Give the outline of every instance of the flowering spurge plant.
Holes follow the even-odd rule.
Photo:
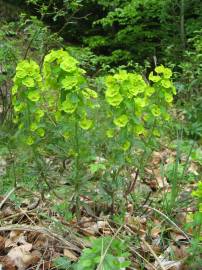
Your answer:
[[[45,94],[49,110],[49,115],[53,120],[57,129],[54,136],[58,133],[62,135],[66,143],[60,146],[66,153],[66,158],[71,156],[73,161],[73,165],[70,176],[68,176],[68,180],[73,188],[73,205],[76,209],[76,213],[78,220],[80,213],[80,202],[81,188],[83,191],[87,182],[83,180],[85,173],[85,163],[90,155],[91,149],[86,133],[89,129],[93,128],[93,119],[92,121],[93,114],[92,110],[97,104],[92,100],[97,98],[97,93],[88,87],[88,84],[84,76],[85,72],[84,70],[78,67],[78,62],[66,52],[62,50],[53,51],[44,58],[43,74],[46,94]],[[61,140],[57,140],[57,145],[60,145]]]
[[[40,156],[39,159],[43,161],[43,157],[40,155],[42,148],[45,150],[58,148],[62,149],[63,155],[67,159],[70,155],[73,159],[73,168],[71,177],[67,178],[72,180],[71,183],[74,189],[77,212],[79,212],[79,199],[82,182],[82,171],[81,164],[84,168],[85,161],[84,160],[88,155],[87,153],[90,147],[86,140],[86,131],[93,127],[92,114],[90,118],[90,112],[96,105],[93,99],[97,98],[97,93],[88,87],[88,83],[84,76],[85,71],[78,67],[78,62],[66,52],[62,50],[52,51],[45,57],[41,73],[39,66],[33,61],[23,61],[18,64],[14,81],[14,85],[12,90],[14,111],[15,111],[15,122],[19,123],[18,134],[23,135],[26,139],[26,143],[32,146],[31,148],[35,156]],[[46,139],[45,143],[40,145],[40,152],[38,144],[45,135]],[[40,161],[39,165],[45,163]]]
[[[109,138],[108,147],[112,146],[111,157],[117,155],[112,162],[120,160],[120,156],[123,157],[122,161],[118,164],[116,168],[112,170],[112,175],[117,175],[120,171],[120,165],[124,166],[128,164],[132,164],[139,169],[147,158],[143,155],[151,145],[151,141],[155,141],[155,137],[160,137],[161,126],[167,121],[169,121],[170,117],[168,110],[172,103],[173,97],[176,93],[175,87],[173,85],[171,79],[172,74],[171,70],[161,65],[155,68],[155,75],[152,71],[149,76],[149,82],[145,81],[141,75],[136,73],[128,73],[127,71],[121,70],[116,74],[107,76],[105,82],[106,86],[105,97],[109,106],[107,110],[109,124],[105,134]],[[116,149],[112,148],[115,143],[116,145]],[[112,177],[113,181],[110,181],[114,184],[114,177]],[[139,150],[137,148],[141,146]]]
[[[43,122],[44,112],[41,107],[42,101],[42,94],[43,90],[42,77],[40,73],[40,69],[37,63],[31,60],[24,60],[19,62],[16,69],[16,74],[14,78],[14,85],[12,89],[12,101],[14,109],[14,121],[18,126],[21,136],[28,145],[32,145],[36,141],[43,137],[45,134],[44,124]]]

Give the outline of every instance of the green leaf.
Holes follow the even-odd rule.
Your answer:
[[[165,68],[164,71],[164,77],[168,79],[171,78],[172,74],[172,73],[171,69],[167,68]]]
[[[77,65],[76,67],[77,61],[73,58],[71,57],[67,57],[61,62],[60,67],[60,68],[64,70],[64,71],[71,72],[75,71],[77,69]]]
[[[88,88],[87,88],[85,89],[84,89],[83,93],[86,98],[97,98],[98,96],[98,95],[95,91]]]
[[[34,102],[35,102],[39,101],[40,97],[40,95],[38,91],[36,90],[32,91],[31,90],[28,94],[28,99],[29,99]]]
[[[165,68],[164,67],[162,64],[161,66],[157,66],[155,69],[156,73],[164,73]]]
[[[66,257],[61,257],[63,256],[59,257],[53,260],[53,262],[54,266],[58,269],[65,270],[70,269],[71,263]]]
[[[91,164],[90,166],[90,170],[92,174],[93,174],[101,170],[105,170],[106,168],[106,166],[102,163],[94,163],[96,164]]]
[[[42,128],[40,128],[36,130],[36,132],[40,137],[44,137],[45,133],[45,130]]]
[[[145,95],[147,96],[151,96],[155,91],[155,88],[150,86],[148,86],[145,91]]]
[[[125,152],[126,151],[130,148],[131,144],[130,141],[126,141],[122,146],[122,148]]]
[[[78,82],[78,80],[76,76],[67,76],[62,80],[61,84],[62,82],[62,87],[67,90],[68,90],[76,86]]]
[[[134,130],[135,134],[140,135],[144,134],[145,133],[145,129],[143,125],[136,125],[134,128]]]
[[[109,138],[113,138],[115,134],[114,135],[114,130],[112,129],[110,129],[106,131],[106,136]]]
[[[20,104],[15,104],[14,107],[14,111],[16,112],[20,112],[24,110],[25,106],[23,103],[18,103]]]
[[[148,101],[144,98],[141,98],[137,97],[139,98],[134,98],[135,103],[138,107],[143,108],[146,106],[147,102]]]
[[[44,111],[40,109],[37,109],[35,112],[36,117],[40,119],[41,118],[44,116]]]
[[[18,86],[16,85],[14,85],[11,90],[13,96],[14,95],[16,94],[18,90]]]
[[[77,104],[75,103],[70,102],[69,100],[65,100],[62,104],[61,106],[61,110],[62,110],[67,113],[71,114],[74,113],[77,107]]]
[[[161,112],[160,108],[156,105],[153,105],[152,109],[151,110],[152,114],[157,117],[160,116]]]
[[[107,102],[112,106],[116,106],[115,107],[120,105],[120,104],[123,100],[123,98],[121,94],[119,93],[115,95],[111,97],[112,96],[106,96],[106,98]]]
[[[164,95],[166,102],[171,103],[172,103],[173,99],[173,98],[172,94],[166,93]]]
[[[34,141],[33,137],[30,136],[26,139],[26,143],[29,145],[33,145],[34,143]]]
[[[167,79],[163,79],[161,82],[162,86],[166,88],[170,88],[172,86],[171,82]]]
[[[79,122],[80,127],[85,130],[87,130],[91,128],[93,123],[92,120],[86,119],[87,118],[83,119],[80,121]]]
[[[35,86],[35,84],[33,78],[29,77],[28,77],[24,79],[23,78],[22,84],[29,88],[31,88]]]
[[[31,123],[30,128],[31,131],[36,131],[38,127],[38,124],[34,122],[35,123]]]
[[[113,121],[116,126],[121,127],[125,127],[127,124],[129,120],[127,115],[124,114],[114,119],[114,121]]]
[[[161,77],[157,75],[158,76],[153,75],[153,73],[152,71],[149,75],[149,80],[155,82],[157,82],[161,80]]]

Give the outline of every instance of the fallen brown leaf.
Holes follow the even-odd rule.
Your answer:
[[[187,252],[188,247],[184,245],[179,246],[179,247],[175,245],[171,245],[171,248],[176,259],[182,260],[183,259],[187,258],[188,254],[188,250]]]
[[[71,261],[77,261],[78,258],[77,257],[73,252],[67,249],[64,249],[63,253],[65,257],[69,258]]]
[[[27,243],[25,244],[20,246],[14,247],[9,251],[7,256],[8,256],[13,263],[17,268],[19,270],[23,270],[37,262],[39,258],[37,257],[36,259],[36,256],[30,252],[32,248],[32,244]]]
[[[20,244],[26,244],[27,242],[26,243],[26,238],[23,232],[17,231],[11,231],[8,240],[7,238],[5,242],[5,246],[6,248],[10,247],[14,247],[19,245]]]
[[[151,244],[153,251],[154,249],[155,253],[160,254],[162,252],[161,243],[161,236],[157,236],[156,238],[152,240],[152,246]]]
[[[164,259],[160,259],[161,264],[164,268],[166,270],[181,270],[182,268],[182,262],[168,260]],[[156,267],[159,265],[156,263],[155,266]]]
[[[161,225],[158,225],[154,227],[151,229],[151,234],[152,238],[154,238],[159,237],[157,236],[161,233],[161,229],[163,229],[159,226]]]
[[[34,244],[34,248],[40,249],[42,248],[47,249],[49,244],[49,240],[47,236],[42,234],[40,234],[39,236],[38,234],[36,241],[35,239],[33,246]]]
[[[182,240],[186,241],[187,240],[185,236],[177,232],[174,232],[174,231],[170,233],[171,239],[176,242],[180,241],[184,241]]]
[[[159,152],[154,151],[152,155],[152,159],[151,163],[154,165],[156,165],[160,163],[162,159],[162,154]]]
[[[9,270],[16,270],[15,264],[13,263],[11,259],[7,256],[0,256],[0,269]]]
[[[0,236],[0,251],[4,250],[5,246],[5,241],[4,237]]]

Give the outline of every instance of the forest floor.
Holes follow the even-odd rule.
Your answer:
[[[165,149],[160,152],[154,152],[152,158],[150,167],[145,169],[146,173],[146,177],[141,182],[138,176],[134,188],[134,194],[144,199],[141,203],[141,208],[137,209],[135,204],[128,204],[127,211],[124,215],[123,221],[121,225],[110,214],[106,214],[106,205],[96,205],[87,197],[80,198],[85,202],[88,207],[82,208],[80,220],[72,219],[64,216],[65,211],[61,214],[53,208],[58,202],[59,198],[55,198],[50,194],[47,193],[43,201],[38,191],[32,192],[25,188],[21,187],[17,189],[13,188],[6,194],[0,198],[0,217],[1,221],[0,234],[0,265],[2,269],[10,270],[41,269],[52,269],[57,268],[64,269],[68,269],[68,265],[77,261],[83,249],[91,246],[90,241],[91,240],[101,236],[110,236],[122,239],[129,237],[133,237],[138,240],[129,244],[130,258],[133,266],[126,269],[164,269],[180,270],[189,269],[193,269],[188,266],[186,261],[190,251],[190,244],[192,233],[192,228],[186,228],[185,224],[189,223],[191,219],[191,213],[195,211],[195,205],[191,196],[191,192],[196,186],[194,178],[198,176],[200,169],[200,165],[196,162],[192,161],[186,171],[186,175],[189,175],[190,180],[177,183],[178,193],[176,197],[176,202],[168,201],[166,194],[170,194],[172,187],[168,177],[162,177],[160,170],[163,162],[169,169],[176,157],[176,152],[170,149]],[[1,164],[1,171],[3,171],[7,161],[2,159]],[[172,217],[169,217],[169,211],[170,207],[169,203],[172,203]],[[161,210],[159,210],[158,204],[161,204]],[[97,207],[98,211],[94,211]]]

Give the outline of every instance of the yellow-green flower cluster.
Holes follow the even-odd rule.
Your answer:
[[[94,108],[95,104],[92,100],[97,98],[97,94],[94,90],[90,89],[84,76],[85,71],[78,66],[78,61],[63,50],[51,51],[47,56],[45,56],[41,75],[39,67],[37,63],[31,60],[24,60],[19,63],[16,69],[16,74],[14,78],[14,85],[12,89],[13,101],[13,105],[15,113],[15,122],[19,124],[19,128],[27,135],[27,143],[31,145],[36,141],[37,137],[44,137],[45,134],[43,117],[46,111],[53,116],[56,122],[62,123],[67,120],[76,120],[83,130],[88,130],[93,126],[93,122],[89,114],[89,108]],[[105,81],[106,85],[106,90],[105,95],[109,108],[107,113],[111,119],[111,123],[106,133],[109,138],[113,138],[118,130],[124,130],[124,134],[132,134],[136,136],[146,136],[153,120],[157,118],[159,123],[162,119],[169,121],[168,107],[172,104],[173,96],[176,92],[171,80],[172,73],[171,70],[161,65],[155,68],[155,75],[152,71],[149,76],[150,84],[140,74],[132,73],[122,70],[116,74],[107,76]],[[123,141],[122,148],[125,152],[130,147],[131,143],[127,138]],[[154,136],[159,136],[160,134],[158,129],[153,129]],[[69,138],[69,133],[64,129],[64,138]]]
[[[162,94],[161,97],[164,98],[167,103],[172,103],[173,99],[173,95],[177,94],[176,93],[176,90],[172,83],[172,82],[170,79],[172,75],[172,71],[168,68],[166,68],[162,65],[155,68],[155,71],[157,75],[154,75],[152,71],[149,76],[149,80],[153,82],[155,85],[155,87],[159,87],[158,88]]]
[[[148,123],[152,123],[155,118],[163,119],[165,121],[169,121],[169,115],[167,111],[173,100],[173,96],[176,92],[171,80],[172,73],[170,69],[161,65],[155,68],[155,76],[152,71],[149,76],[150,83],[146,82],[144,78],[140,74],[134,73],[128,73],[127,71],[121,70],[118,74],[107,76],[105,81],[106,87],[105,95],[107,103],[110,105],[111,115],[113,115],[112,123],[114,124],[114,128],[117,127],[121,130],[126,129],[129,133],[133,132],[136,136],[142,135],[147,136],[147,130],[149,127]],[[105,134],[112,139],[112,134],[113,126]],[[154,130],[155,136],[159,136],[159,132]]]
[[[82,129],[87,130],[92,127],[93,123],[91,119],[90,120],[88,116],[87,107],[93,107],[92,98],[97,98],[97,93],[87,87],[86,81],[84,77],[85,71],[78,67],[78,62],[66,52],[62,50],[52,51],[45,57],[44,64],[43,72],[45,81],[45,86],[48,91],[46,96],[48,100],[49,105],[57,103],[57,107],[55,113],[56,121],[62,120],[64,113],[70,116],[76,116],[80,126]],[[53,89],[50,92],[49,89]]]
[[[42,119],[44,115],[44,111],[40,107],[42,96],[41,89],[42,91],[42,77],[40,74],[40,69],[37,63],[31,60],[24,60],[19,62],[16,68],[16,74],[14,78],[14,85],[12,89],[12,101],[15,113],[14,122],[18,124],[20,131],[21,129],[26,137],[26,141],[29,145],[33,144],[37,137],[42,137],[45,135],[45,131],[43,127]]]
[[[97,93],[88,87],[84,76],[85,71],[78,67],[78,62],[66,52],[62,50],[58,50],[56,51],[52,51],[47,55],[45,57],[41,75],[40,69],[37,63],[31,60],[24,60],[18,63],[16,70],[16,74],[14,78],[14,85],[12,89],[13,105],[15,113],[15,117],[14,121],[19,124],[19,129],[24,133],[27,143],[31,146],[37,139],[37,137],[44,137],[45,133],[44,125],[46,124],[42,120],[45,110],[50,114],[55,117],[56,123],[66,118],[67,116],[76,118],[81,128],[87,130],[92,127],[93,121],[88,116],[88,107],[94,107],[93,99],[97,98]],[[64,133],[65,139],[69,136],[65,130]]]
[[[142,78],[141,75],[137,74],[128,73],[125,71],[120,71],[119,73],[114,75],[114,76],[111,75],[106,78],[106,83],[107,89],[105,95],[106,93],[106,99],[108,103],[112,106],[116,107],[120,105],[126,97],[127,98],[132,98],[136,96],[140,93],[144,92],[147,85],[146,84]]]

